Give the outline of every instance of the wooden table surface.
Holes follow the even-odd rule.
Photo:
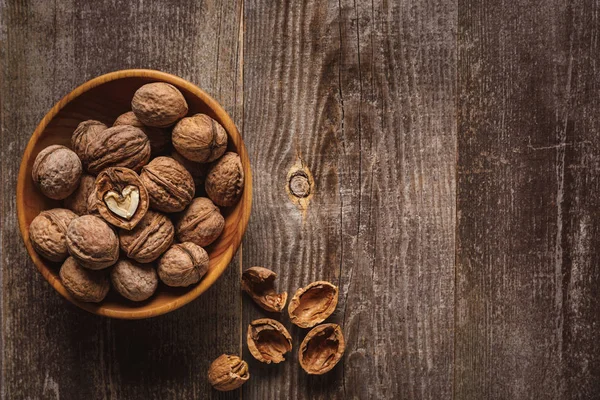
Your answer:
[[[326,1],[250,0],[95,0],[0,0],[1,235],[2,399],[599,399],[600,395],[600,6],[599,0],[330,0]],[[15,185],[21,155],[35,126],[53,104],[76,86],[102,73],[127,68],[153,68],[191,80],[216,98],[234,118],[247,144],[254,175],[254,205],[248,231],[235,260],[216,285],[192,304],[165,316],[139,321],[110,320],[83,312],[60,298],[36,271],[17,232]],[[247,323],[264,314],[239,292],[240,271],[256,264],[277,271],[279,287],[291,293],[313,280],[329,280],[340,285],[340,302],[332,320],[341,324],[347,340],[346,356],[332,372],[322,377],[308,377],[300,368],[295,354],[278,367],[253,362],[244,342]],[[209,363],[221,353],[240,353],[250,363],[252,378],[241,390],[222,394],[212,390],[205,377]],[[289,175],[300,168],[315,179],[311,187],[297,177],[290,193]],[[291,328],[296,350],[305,331]]]

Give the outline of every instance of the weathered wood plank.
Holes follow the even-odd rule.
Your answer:
[[[63,301],[45,282],[29,260],[18,234],[14,194],[20,156],[35,126],[52,104],[77,85],[92,77],[114,70],[139,67],[159,69],[187,78],[215,96],[241,126],[243,117],[240,92],[241,62],[238,43],[242,2],[190,1],[146,2],[113,1],[81,2],[64,0],[54,1],[6,1],[1,2],[2,16],[2,159],[3,183],[2,202],[2,292],[3,392],[6,398],[53,398],[78,399],[113,398],[182,399],[215,397],[236,399],[240,394],[221,395],[211,389],[206,380],[206,372],[210,361],[223,352],[239,352],[240,326],[239,262],[234,262],[217,284],[198,300],[180,310],[159,318],[133,322],[109,320],[90,315]]]
[[[452,392],[455,187],[455,141],[456,3],[451,1],[393,2],[308,1],[303,3],[245,1],[245,136],[253,162],[255,194],[253,215],[244,246],[244,266],[263,265],[280,273],[279,285],[290,292],[318,278],[340,283],[341,295],[338,310],[331,319],[342,324],[349,345],[344,359],[327,377],[308,377],[299,367],[295,353],[282,366],[274,367],[251,363],[256,381],[244,388],[244,397],[257,398],[364,398],[449,398]],[[296,199],[286,193],[289,171],[303,165],[313,173],[315,183],[309,201]],[[244,329],[249,321],[264,314],[248,302],[244,302]],[[304,332],[293,327],[296,350]]]
[[[457,287],[456,362],[456,399],[488,398],[493,399],[517,398],[571,399],[596,398],[600,395],[600,351],[597,346],[600,307],[597,301],[600,276],[597,234],[600,224],[598,213],[598,165],[600,150],[597,139],[600,129],[597,116],[600,111],[598,69],[600,59],[598,3],[591,1],[551,1],[545,3],[459,0],[459,86]]]

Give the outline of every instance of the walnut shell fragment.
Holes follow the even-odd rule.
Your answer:
[[[74,219],[68,226],[66,237],[69,252],[78,262],[82,266],[91,269],[101,269],[109,267],[117,262],[119,254],[119,241],[113,229],[101,218],[91,215],[85,215]]]
[[[67,249],[66,234],[69,224],[78,216],[68,209],[56,208],[50,210],[42,211],[39,215],[34,218],[29,227],[29,237],[32,245],[38,254],[44,258],[51,261],[57,262],[65,260],[69,254]]]
[[[338,288],[334,285],[325,281],[317,281],[297,290],[290,302],[288,308],[289,315],[291,322],[300,327],[305,328],[310,328],[322,322],[331,315],[337,306],[338,298]]]
[[[148,191],[150,199],[150,206],[156,210],[169,213],[182,211],[192,201],[195,191],[195,185],[192,176],[180,163],[169,157],[157,157],[147,165],[143,167],[140,179]]]
[[[210,199],[201,197],[193,200],[189,207],[183,212],[176,225],[176,235],[180,242],[192,242],[203,247],[207,246],[216,240],[220,235],[224,229],[225,221],[219,210]]]
[[[42,150],[36,157],[32,169],[32,178],[35,184],[46,197],[56,200],[61,200],[66,198],[76,190],[79,184],[82,171],[82,164],[76,153],[64,146],[58,145],[51,145]]]
[[[146,126],[140,121],[132,111],[130,111],[119,116],[114,122],[113,126],[128,125],[136,127],[142,130],[148,138],[150,142],[151,152],[151,156],[163,154],[166,152],[170,145],[171,135],[168,129]]]
[[[174,227],[170,219],[163,214],[149,210],[143,218],[132,230],[119,230],[119,237],[121,249],[126,253],[127,257],[131,258],[141,263],[148,263],[154,261],[170,247],[173,241],[174,235]]]
[[[148,193],[139,176],[131,169],[120,167],[112,167],[104,170],[96,177],[96,198],[98,211],[107,222],[122,229],[131,230],[138,224],[147,213],[149,205],[149,198]]]
[[[143,85],[137,90],[134,95],[131,103],[131,107],[136,116],[144,125],[154,127],[166,127],[171,125],[188,113],[188,106],[184,97],[180,91],[174,86],[163,82],[156,82]]]
[[[87,168],[87,155],[86,150],[89,144],[94,141],[97,135],[108,128],[104,123],[96,120],[86,120],[79,124],[72,135],[71,140],[71,146],[73,150],[80,158],[85,168]]]
[[[288,296],[287,292],[277,293],[274,288],[274,281],[277,276],[275,272],[263,267],[251,267],[243,272],[241,280],[241,284],[242,290],[248,294],[260,307],[269,312],[281,312],[285,306]]]
[[[298,353],[300,366],[309,374],[316,375],[320,375],[330,371],[340,360],[345,350],[345,343],[342,331],[338,324],[322,324],[312,329],[307,335],[301,343]]]
[[[250,376],[247,363],[235,355],[229,355],[223,354],[213,361],[209,367],[208,376],[209,382],[216,390],[223,391],[229,391],[237,389],[249,380]]]
[[[227,207],[235,205],[239,200],[242,194],[244,185],[244,174],[240,156],[236,153],[232,152],[227,152],[218,160],[212,165],[207,175],[205,183],[205,187],[208,197],[216,204],[223,207]]]
[[[88,199],[90,195],[94,189],[95,185],[95,177],[91,175],[85,174],[81,178],[80,183],[77,189],[68,197],[64,200],[64,204],[67,209],[69,209],[79,215],[84,215],[88,214]]]
[[[97,134],[91,142],[87,146],[85,156],[88,172],[94,175],[100,173],[104,169],[110,167],[123,167],[131,169],[137,172],[148,162],[151,154],[150,144],[148,138],[141,129],[128,125],[121,125],[106,129]]]
[[[147,299],[153,295],[158,285],[158,279],[156,271],[151,264],[140,264],[127,259],[123,259],[118,261],[112,269],[110,275],[112,284],[116,291],[124,297],[132,301],[142,301]]]
[[[186,287],[200,281],[203,276],[207,273],[209,266],[209,257],[206,251],[202,247],[190,242],[173,245],[162,257],[159,262],[158,269],[158,273],[160,278],[166,285],[176,287]]]
[[[279,322],[275,320],[267,318],[252,321],[248,327],[247,336],[247,343],[249,351],[257,360],[268,364],[272,363],[279,363],[285,360],[284,355],[292,350],[292,340],[290,335],[286,328]]]
[[[211,162],[219,158],[225,153],[227,146],[227,134],[224,128],[219,123],[209,116],[205,114],[196,114],[192,116],[184,118],[173,128],[172,137],[173,145],[180,154],[192,161],[204,163]]]
[[[104,271],[95,271],[83,267],[72,257],[68,257],[60,269],[59,275],[63,285],[72,296],[77,300],[84,302],[99,302],[103,300],[109,291],[110,285],[107,275]]]

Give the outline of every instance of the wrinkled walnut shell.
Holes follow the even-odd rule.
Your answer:
[[[115,226],[123,229],[130,230],[134,228],[142,219],[146,215],[149,205],[149,199],[148,192],[138,176],[133,170],[121,167],[114,167],[103,170],[96,178],[96,202],[99,213],[106,221]],[[130,217],[117,214],[118,211],[125,212],[125,210],[130,213]],[[109,203],[108,196],[112,196],[117,205],[122,207],[115,207],[115,203]],[[137,202],[137,207],[131,197],[137,194],[139,198]],[[127,192],[129,195],[122,195]]]
[[[72,257],[68,257],[60,269],[59,275],[63,285],[67,290],[76,300],[84,302],[99,302],[103,300],[109,291],[110,285],[107,275],[105,271],[94,271],[83,267]]]
[[[227,134],[225,130],[219,123],[209,116],[205,114],[197,114],[193,116],[184,118],[174,127],[172,134],[172,139],[173,145],[180,154],[192,161],[204,163],[211,162],[219,158],[225,153],[227,146]]]
[[[345,350],[345,343],[342,331],[338,324],[322,324],[312,329],[303,340],[298,351],[299,362],[303,369],[309,374],[316,375],[320,375],[330,371],[340,360]]]
[[[151,264],[140,264],[126,259],[122,259],[117,262],[112,269],[110,275],[112,284],[116,291],[124,297],[132,301],[142,301],[147,299],[153,295],[158,285],[158,279],[156,271]]]
[[[203,276],[207,273],[209,266],[209,257],[206,251],[202,247],[190,242],[173,245],[162,257],[159,262],[158,269],[158,273],[160,278],[166,285],[176,287],[186,287],[200,281]]]
[[[274,288],[274,281],[277,275],[274,271],[261,267],[252,267],[243,272],[241,280],[241,284],[242,290],[248,294],[260,307],[269,312],[281,312],[285,306],[287,299],[287,292],[277,293]]]
[[[55,200],[61,200],[66,198],[76,190],[79,184],[82,171],[82,165],[80,160],[76,153],[64,146],[58,145],[51,145],[42,150],[36,157],[32,169],[32,178],[35,184],[45,196]]]
[[[106,125],[99,121],[93,120],[88,120],[80,123],[75,130],[71,138],[71,146],[73,150],[80,158],[85,168],[87,168],[87,156],[86,150],[89,144],[94,141],[97,135],[108,128]]]
[[[285,360],[284,355],[292,350],[292,340],[290,335],[286,328],[279,322],[275,320],[267,318],[252,321],[248,327],[247,334],[247,343],[249,351],[257,360],[268,364],[272,363],[279,363]]]
[[[88,163],[87,168],[90,173],[95,175],[99,173],[104,169],[110,167],[123,167],[131,169],[137,172],[149,161],[151,151],[148,138],[141,129],[128,125],[121,125],[106,129],[97,134],[92,142],[88,143],[85,157]]]
[[[165,153],[169,147],[171,139],[171,135],[168,129],[146,126],[138,119],[132,111],[130,111],[119,116],[114,122],[113,126],[128,125],[136,127],[142,130],[148,138],[150,142],[151,152],[151,157]]]
[[[134,94],[131,104],[131,108],[138,120],[146,126],[157,127],[168,127],[187,114],[188,110],[188,106],[184,97],[178,89],[172,85],[162,82],[156,82],[143,85]]]
[[[119,237],[121,249],[126,253],[127,257],[131,258],[141,263],[148,263],[154,261],[170,247],[173,241],[174,235],[174,227],[170,219],[166,216],[160,213],[149,210],[143,218],[132,230],[120,230]]]
[[[71,221],[78,217],[77,215],[68,209],[55,208],[50,210],[42,211],[39,215],[34,218],[29,227],[29,237],[33,247],[39,255],[48,260],[58,262],[65,260],[68,256],[68,252],[66,238],[66,232]]]
[[[147,165],[143,167],[140,179],[148,191],[150,199],[150,206],[156,210],[169,213],[182,211],[192,201],[195,191],[195,187],[192,176],[185,168],[185,167],[170,157],[157,157]]]
[[[176,235],[180,242],[192,242],[203,247],[207,246],[217,239],[224,229],[225,221],[219,210],[209,198],[195,198],[188,208],[181,215],[176,225]]]
[[[95,177],[91,175],[85,174],[81,178],[80,183],[77,189],[70,196],[65,199],[64,204],[67,209],[69,209],[79,215],[84,215],[88,214],[88,199],[90,195],[93,191],[95,186]]]
[[[66,236],[69,253],[76,259],[81,266],[91,269],[103,269],[115,264],[118,259],[119,253],[119,244],[118,237],[110,226],[101,218],[91,215],[85,215],[74,219],[68,227]]]
[[[223,391],[229,391],[237,389],[245,383],[250,377],[247,363],[236,356],[223,354],[213,361],[209,367],[208,376],[209,382],[216,390]]]
[[[184,166],[191,175],[194,181],[196,192],[195,194],[198,195],[198,191],[202,188],[205,181],[206,176],[208,172],[209,164],[200,163],[191,161],[184,157],[176,151],[174,151],[170,154],[172,158]]]
[[[289,304],[288,309],[290,321],[296,325],[303,328],[310,328],[322,322],[331,315],[337,306],[338,298],[338,288],[334,285],[325,281],[318,281],[312,283],[305,287],[298,289]]]
[[[226,207],[235,205],[239,200],[242,194],[244,185],[244,173],[240,157],[237,153],[227,152],[218,160],[212,165],[207,175],[205,183],[205,187],[208,197],[216,204],[220,206]]]
[[[88,198],[87,205],[88,211],[87,215],[94,215],[99,217],[101,216],[98,209],[98,203],[96,196],[96,190],[95,185],[94,187],[90,194]],[[95,184],[95,179],[94,182]]]

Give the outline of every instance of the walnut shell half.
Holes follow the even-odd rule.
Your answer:
[[[147,136],[150,142],[151,152],[151,157],[165,153],[169,147],[171,139],[171,135],[168,129],[146,126],[138,119],[132,111],[130,111],[119,116],[114,122],[113,126],[126,125],[130,125],[141,129]]]
[[[140,178],[133,170],[121,167],[114,167],[103,170],[96,178],[96,195],[97,207],[100,214],[107,222],[122,229],[131,230],[138,224],[147,213],[149,205],[149,198],[148,193]]]
[[[281,312],[285,306],[287,299],[287,292],[277,293],[274,288],[274,281],[277,275],[274,271],[261,267],[251,267],[243,272],[241,280],[241,284],[242,290],[248,294],[260,307],[269,312]]]
[[[82,266],[91,269],[101,269],[109,267],[117,262],[119,254],[119,242],[117,236],[111,227],[101,218],[91,215],[85,215],[74,219],[68,226],[66,237],[69,252],[78,262]]]
[[[149,210],[143,218],[132,230],[120,230],[119,235],[121,249],[126,253],[127,257],[131,258],[141,263],[148,263],[154,261],[170,247],[173,241],[174,235],[174,227],[170,219],[163,214]]]
[[[110,275],[113,286],[119,294],[132,301],[142,301],[147,299],[153,295],[158,285],[158,279],[156,271],[151,264],[140,264],[127,259],[123,259],[118,261],[112,269]]]
[[[148,191],[150,199],[150,206],[156,210],[169,213],[182,211],[192,201],[195,191],[195,185],[192,176],[180,163],[169,157],[157,157],[144,167],[140,176],[142,182]]]
[[[229,391],[237,389],[249,380],[250,376],[247,363],[235,355],[229,355],[223,354],[213,361],[209,367],[208,376],[209,382],[216,390],[223,391]]]
[[[121,125],[106,129],[97,134],[92,141],[88,143],[85,157],[88,163],[87,168],[90,173],[95,175],[99,173],[104,169],[110,167],[123,167],[131,169],[137,172],[148,162],[151,153],[150,144],[148,138],[141,129],[128,125]]]
[[[303,340],[298,351],[299,361],[302,368],[309,374],[316,375],[320,375],[330,371],[340,360],[345,350],[345,343],[342,331],[338,324],[322,324],[312,329]]]
[[[227,152],[218,160],[212,165],[207,175],[205,183],[205,187],[208,197],[216,204],[223,207],[227,207],[235,205],[239,200],[242,194],[244,185],[244,174],[240,156],[236,153],[232,152]]]
[[[158,273],[160,278],[166,285],[176,287],[185,287],[199,282],[209,269],[209,257],[206,251],[202,247],[190,242],[180,243],[173,245],[162,257],[159,262],[158,269]]]
[[[224,229],[225,221],[219,210],[210,199],[201,197],[193,200],[189,207],[183,212],[176,225],[176,236],[182,242],[188,241],[204,247],[209,245],[217,239]]]
[[[288,309],[290,321],[296,325],[303,328],[310,328],[322,322],[331,315],[337,306],[338,298],[338,288],[334,285],[325,281],[317,281],[310,284],[303,288],[298,289],[289,304]]]
[[[63,285],[72,296],[77,300],[84,302],[99,302],[103,300],[109,291],[110,285],[107,275],[105,271],[98,271],[90,270],[81,266],[73,257],[68,257],[60,269],[59,275]]]
[[[78,215],[67,209],[56,208],[50,210],[42,211],[39,215],[34,218],[29,227],[29,237],[32,245],[36,252],[46,259],[52,261],[57,262],[65,260],[69,254],[67,249],[66,234],[69,225]]]
[[[205,114],[197,114],[190,117],[183,118],[173,129],[172,135],[173,147],[186,158],[192,161],[204,163],[211,162],[222,156],[226,150],[227,146],[227,134],[225,130],[219,123],[209,116]]]
[[[58,145],[51,145],[42,150],[36,157],[32,169],[32,178],[35,184],[46,197],[56,200],[61,200],[66,198],[76,190],[79,184],[82,171],[82,164],[76,153],[64,146]]]
[[[156,82],[143,85],[137,90],[134,95],[131,103],[131,107],[136,116],[144,125],[154,127],[166,127],[171,125],[188,113],[188,106],[184,97],[180,91],[174,86],[163,82]]]
[[[279,363],[285,360],[284,355],[292,350],[292,340],[290,335],[286,328],[279,322],[275,320],[267,318],[252,321],[248,327],[247,334],[247,343],[249,351],[257,360],[268,364],[272,363]]]

